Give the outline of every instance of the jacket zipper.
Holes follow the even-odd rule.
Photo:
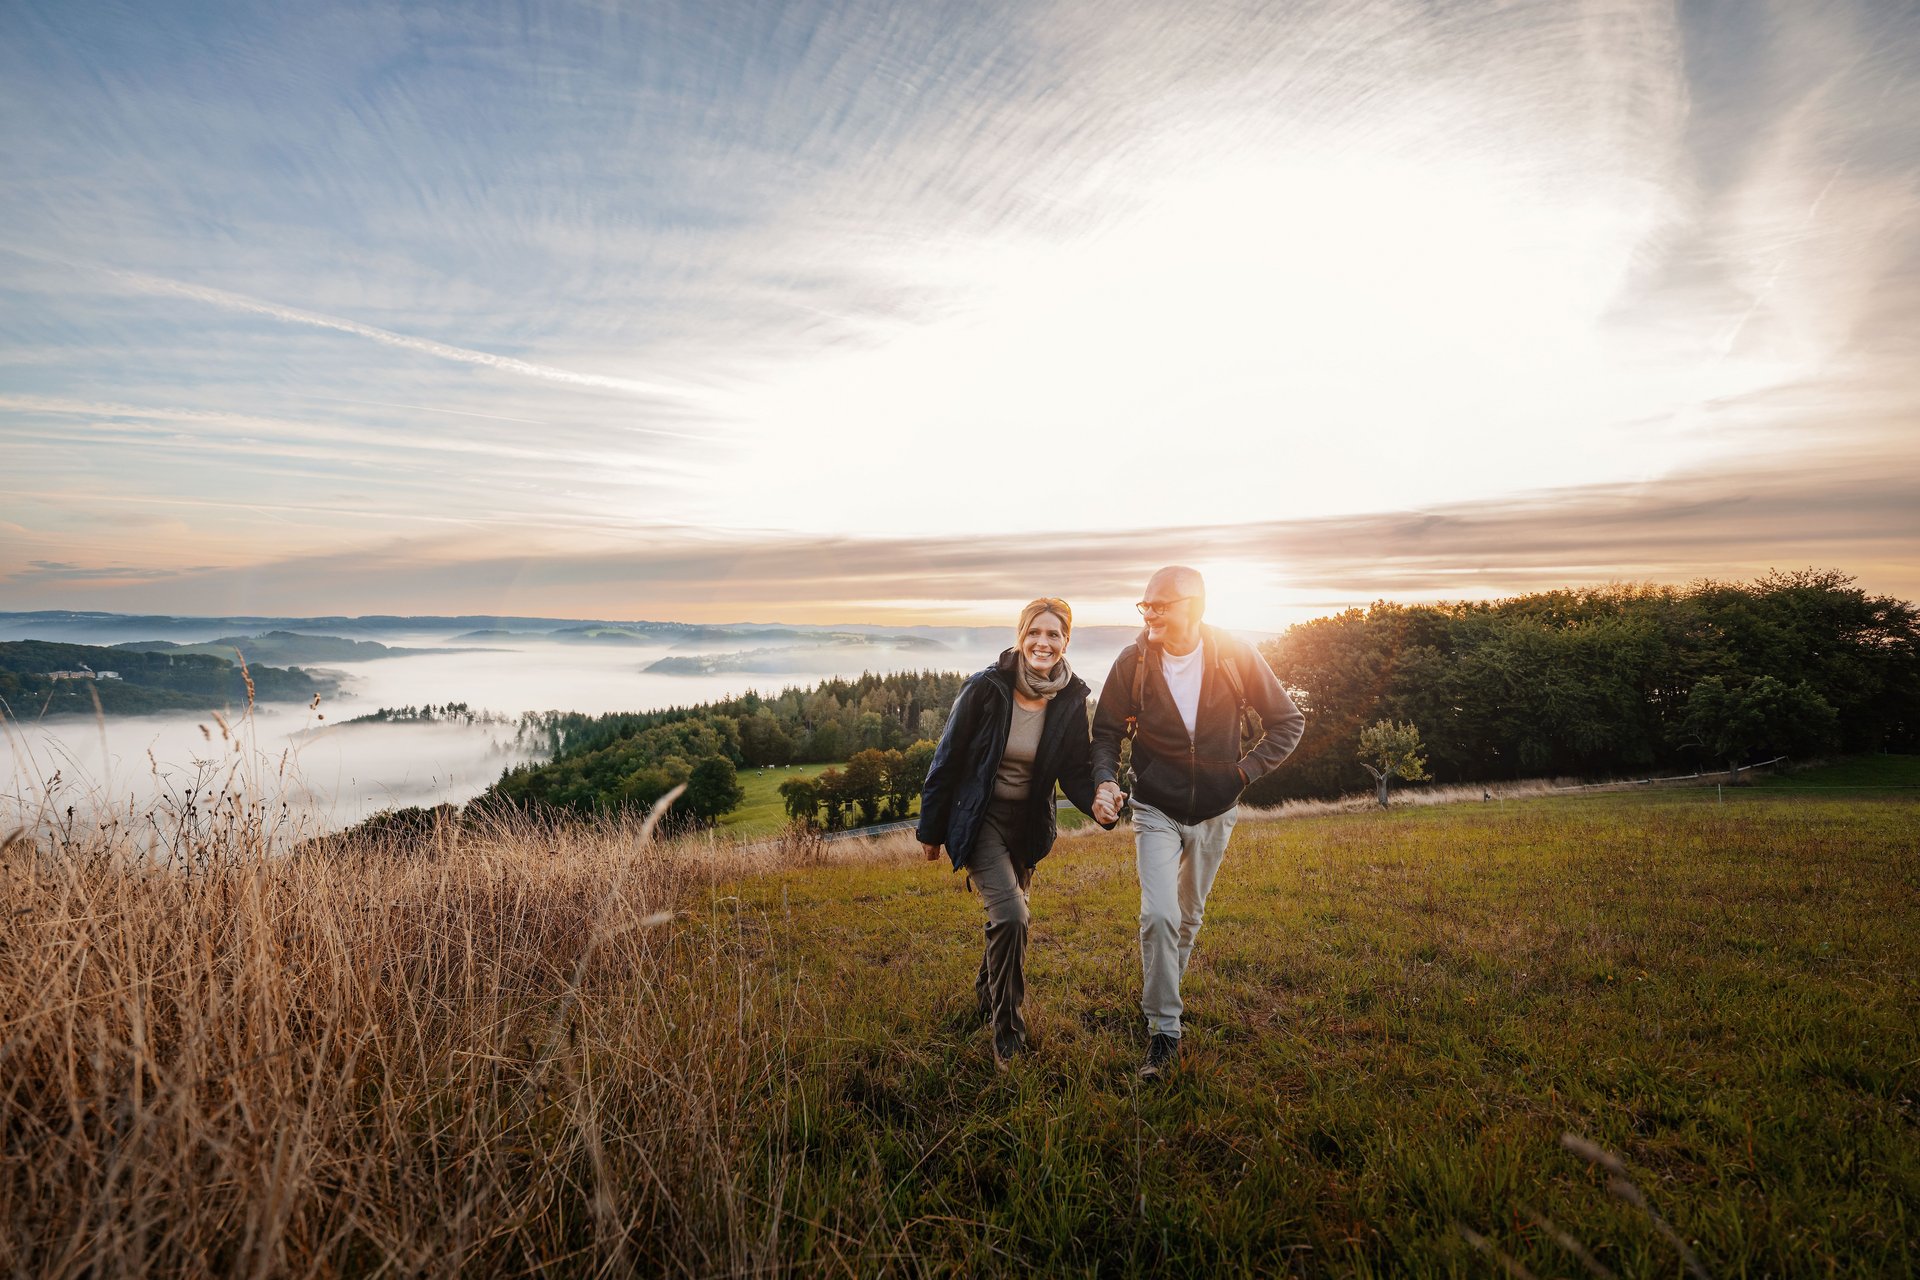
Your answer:
[[[1188,813],[1191,814],[1197,806],[1197,728],[1200,717],[1200,705],[1196,705],[1196,728],[1188,730],[1189,746],[1189,792]],[[1202,685],[1200,704],[1205,703],[1207,664],[1203,656]],[[1159,683],[1165,685],[1164,672]],[[1146,661],[1143,654],[1139,661]]]
[[[1196,705],[1195,728],[1188,730],[1189,746],[1189,798],[1187,811],[1190,815],[1197,806],[1197,727],[1199,720],[1199,706]],[[1203,656],[1201,703],[1205,701],[1205,665]],[[1163,672],[1159,683],[1165,686],[1165,677]],[[1142,662],[1146,661],[1144,653],[1138,660]],[[1178,709],[1176,704],[1175,711],[1177,716]]]
[[[1003,758],[1007,741],[1010,736],[1012,712],[1018,708],[1018,702],[1010,690],[996,682],[996,691],[1009,705],[1007,736],[1001,737],[991,768],[988,773],[988,792],[982,803],[982,814],[993,803],[992,794],[993,779]],[[1045,717],[1050,705],[1042,708],[1042,734],[1041,749],[1045,748]],[[1037,749],[1034,763],[1036,770],[1040,762],[1040,751]],[[1050,788],[1045,802],[1051,807],[1052,801]],[[1016,856],[1015,861],[1016,867],[1020,864]]]
[[[987,774],[988,793],[982,798],[980,809],[980,820],[984,822],[986,811],[992,803],[992,779],[997,772],[1000,761],[1004,754],[1006,738],[1002,736],[995,750],[991,767]],[[1004,687],[993,681],[996,695],[1011,701],[1011,696]],[[956,869],[965,864],[956,862]]]
[[[1207,666],[1204,636],[1202,642],[1202,651],[1201,690],[1196,702],[1195,721],[1194,727],[1189,730],[1189,795],[1188,814],[1193,814],[1197,807],[1197,731],[1200,720],[1201,707],[1205,703]]]
[[[1192,814],[1197,806],[1197,741],[1194,731],[1189,731],[1189,737],[1190,759],[1189,764],[1189,796],[1188,813]],[[1196,722],[1198,717],[1196,712]]]

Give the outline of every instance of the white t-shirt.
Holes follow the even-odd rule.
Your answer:
[[[1162,668],[1169,690],[1190,735],[1195,731],[1198,705],[1201,695],[1204,670],[1204,645],[1198,645],[1185,656],[1176,656],[1162,649],[1161,654]]]

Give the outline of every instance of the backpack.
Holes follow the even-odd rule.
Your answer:
[[[1243,753],[1252,742],[1257,742],[1264,732],[1259,714],[1251,706],[1246,696],[1242,677],[1237,665],[1225,651],[1225,640],[1222,636],[1214,641],[1221,660],[1218,665],[1222,671],[1235,698],[1241,735],[1241,749]],[[1132,713],[1125,717],[1125,738],[1130,741],[1136,736],[1140,710],[1143,704],[1145,673],[1145,645],[1140,645],[1132,677],[1131,702]]]

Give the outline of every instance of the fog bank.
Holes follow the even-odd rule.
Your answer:
[[[646,710],[810,684],[830,676],[914,669],[975,670],[992,660],[1004,640],[992,633],[955,631],[940,648],[872,646],[813,650],[821,670],[804,674],[733,671],[679,675],[644,670],[665,655],[739,653],[738,638],[703,647],[677,642],[595,645],[498,636],[463,651],[327,665],[341,687],[315,710],[299,704],[260,704],[248,718],[242,708],[208,708],[205,714],[34,719],[31,708],[12,707],[0,734],[0,823],[9,829],[75,807],[77,819],[110,811],[143,815],[153,804],[231,786],[279,807],[309,831],[337,829],[386,808],[465,802],[529,754],[515,745],[514,721],[523,713],[555,710],[599,713]],[[381,708],[459,703],[500,718],[497,723],[346,723]],[[1104,634],[1098,646],[1069,654],[1079,671],[1095,685],[1122,643]],[[381,632],[382,642],[402,646],[447,645],[446,632]],[[224,735],[214,711],[224,713],[234,732]]]

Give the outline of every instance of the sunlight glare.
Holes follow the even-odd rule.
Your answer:
[[[1664,425],[1688,405],[1777,381],[1780,369],[1689,353],[1680,362],[1635,359],[1610,339],[1605,316],[1663,211],[1646,193],[1558,192],[1486,163],[1291,158],[1220,166],[1184,178],[1135,216],[1068,246],[996,243],[897,266],[912,279],[973,286],[970,308],[843,355],[769,373],[732,409],[773,456],[756,468],[754,507],[774,523],[846,528],[847,511],[818,499],[819,483],[858,483],[863,527],[940,532],[980,528],[984,513],[1005,528],[1065,530],[1263,520],[1430,505],[1582,480],[1641,479],[1694,459]],[[1075,482],[1059,486],[1020,483],[1055,468]],[[927,502],[934,484],[969,500]]]

